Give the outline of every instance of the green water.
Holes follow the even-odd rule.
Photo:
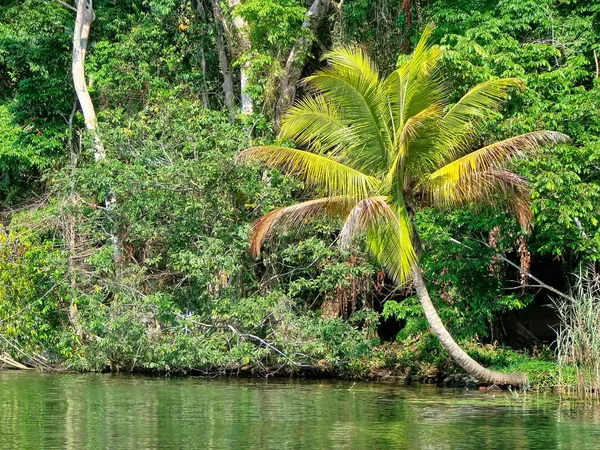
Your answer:
[[[408,387],[377,383],[241,380],[206,380],[191,378],[154,378],[102,375],[45,375],[17,372],[0,372],[0,449],[202,449],[206,448],[257,449],[323,449],[327,448],[348,449],[476,449],[495,448],[518,449],[600,449],[600,411],[596,408],[569,405],[554,398],[530,398],[523,402],[508,401],[506,394],[492,395],[463,389],[445,390],[419,385]]]

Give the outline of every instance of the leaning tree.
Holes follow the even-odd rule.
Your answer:
[[[505,374],[485,369],[462,350],[443,325],[430,298],[419,265],[420,248],[414,213],[418,207],[452,208],[475,204],[508,209],[526,230],[530,225],[529,191],[526,180],[508,169],[513,157],[523,155],[541,146],[566,141],[566,135],[551,131],[536,131],[513,137],[478,148],[483,122],[493,116],[511,88],[522,88],[522,80],[511,78],[486,81],[474,87],[454,104],[449,103],[449,88],[440,72],[441,47],[429,44],[432,28],[428,25],[412,54],[400,67],[385,78],[381,77],[373,63],[360,48],[342,47],[327,53],[330,66],[305,79],[311,93],[296,103],[285,116],[279,136],[283,140],[291,140],[306,150],[277,146],[251,147],[240,154],[241,159],[258,161],[297,176],[322,197],[272,211],[256,221],[251,239],[252,255],[258,258],[263,241],[271,236],[277,227],[297,227],[313,216],[324,214],[344,220],[340,241],[342,248],[347,248],[354,236],[364,235],[368,249],[399,285],[411,278],[430,326],[454,361],[479,380],[504,385],[523,385],[526,380],[523,374]]]

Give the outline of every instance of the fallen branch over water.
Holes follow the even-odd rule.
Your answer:
[[[47,359],[40,355],[35,356],[27,353],[19,346],[14,342],[0,333],[0,339],[2,340],[24,357],[24,358],[30,364],[37,368],[51,371],[56,369],[48,364]],[[5,352],[2,353],[0,353],[0,362],[5,362],[9,367],[23,369],[33,369],[14,360]]]
[[[32,368],[24,365],[18,362],[11,358],[8,354],[2,353],[0,353],[0,363],[2,363],[1,369],[2,368],[8,366],[8,368],[14,369],[25,370],[31,370]]]

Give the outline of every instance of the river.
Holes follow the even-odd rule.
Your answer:
[[[464,389],[441,389],[424,385],[403,386],[381,383],[334,381],[258,380],[179,378],[157,378],[92,374],[57,375],[7,371],[0,373],[0,449],[341,449],[562,449],[600,449],[600,408],[566,403],[553,396],[530,395],[516,397],[509,393],[494,394]]]

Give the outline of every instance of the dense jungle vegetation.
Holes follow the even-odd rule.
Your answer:
[[[532,225],[526,232],[508,209],[469,205],[443,212],[418,203],[414,205],[423,252],[420,263],[431,297],[446,328],[475,360],[499,370],[527,372],[532,383],[545,386],[574,382],[573,372],[558,370],[554,326],[560,321],[551,304],[557,297],[546,285],[573,296],[580,276],[594,283],[600,255],[600,0],[307,0],[106,0],[86,1],[93,20],[83,51],[85,78],[97,118],[97,129],[86,129],[83,107],[74,88],[72,69],[77,2],[52,0],[5,0],[0,9],[0,354],[30,366],[94,370],[276,374],[328,374],[347,377],[377,377],[410,372],[431,378],[458,370],[431,332],[411,283],[399,287],[359,239],[341,253],[338,242],[342,221],[323,217],[276,233],[256,260],[251,257],[249,243],[253,222],[273,209],[310,199],[309,186],[287,173],[236,157],[247,147],[273,144],[294,147],[292,140],[278,138],[278,130],[294,100],[305,98],[311,89],[300,80],[328,66],[322,55],[339,46],[363,49],[386,76],[408,60],[427,24],[435,25],[430,41],[444,50],[439,67],[448,83],[445,100],[451,106],[478,83],[501,78],[520,78],[524,87],[512,87],[498,112],[485,118],[479,137],[480,146],[537,130],[553,130],[571,137],[569,142],[542,148],[512,162],[511,170],[529,179]],[[566,364],[578,359],[576,354],[558,353]],[[598,311],[597,295],[588,303]]]

